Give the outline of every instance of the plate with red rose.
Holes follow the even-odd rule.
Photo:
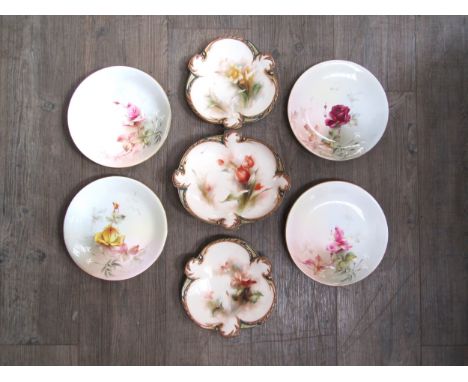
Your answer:
[[[242,224],[256,221],[269,215],[279,206],[285,193],[290,187],[289,177],[285,174],[283,164],[278,155],[267,145],[253,138],[242,137],[238,132],[231,130],[222,135],[205,138],[197,142],[186,151],[181,160],[178,168],[173,175],[173,184],[178,189],[180,200],[187,211],[202,220],[212,224],[217,224],[229,229],[236,229]]]
[[[320,63],[310,68],[302,74],[295,84],[290,95],[288,105],[288,117],[293,132],[298,140],[307,150],[321,158],[338,161],[350,160],[363,155],[375,146],[384,134],[388,122],[389,110],[387,98],[384,90],[377,78],[367,69],[353,62],[340,60],[333,60]]]

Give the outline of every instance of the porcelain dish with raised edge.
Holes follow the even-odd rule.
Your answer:
[[[189,213],[208,223],[221,225],[226,228],[233,229],[237,228],[243,223],[253,222],[269,215],[278,207],[282,200],[284,194],[290,187],[289,177],[285,174],[283,164],[278,155],[262,142],[251,138],[243,138],[237,131],[229,131],[222,135],[214,136],[200,140],[189,148],[182,157],[178,168],[173,175],[173,182],[179,193],[180,200]]]
[[[245,123],[256,121],[266,116],[272,109],[277,99],[279,91],[278,81],[275,72],[275,63],[271,55],[260,53],[252,43],[239,37],[216,38],[205,48],[203,52],[192,57],[189,63],[190,75],[186,87],[186,98],[193,111],[201,118],[210,123],[223,125],[227,128],[239,128]]]
[[[189,317],[202,328],[219,330],[221,336],[230,337],[238,335],[242,329],[249,328],[262,324],[268,319],[274,307],[276,300],[276,291],[272,276],[271,263],[266,257],[257,255],[255,251],[246,243],[239,239],[227,238],[214,241],[205,247],[199,256],[188,261],[185,268],[186,279],[182,289],[182,303]]]

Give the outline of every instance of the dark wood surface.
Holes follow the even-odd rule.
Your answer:
[[[102,364],[221,365],[468,364],[468,282],[467,203],[468,57],[468,17],[276,17],[0,17],[0,364]],[[275,109],[265,120],[243,127],[242,134],[259,138],[276,148],[292,178],[292,187],[279,210],[271,217],[232,233],[201,222],[186,214],[169,179],[185,149],[197,139],[221,132],[219,128],[202,122],[189,110],[184,95],[188,59],[219,35],[240,35],[253,41],[263,52],[271,52],[278,64],[281,92]],[[62,237],[63,218],[71,198],[88,182],[113,173],[141,180],[156,192],[167,210],[169,233],[164,253],[152,267],[135,279],[112,283],[95,279],[80,271],[67,254]],[[387,253],[377,270],[365,280],[349,287],[333,288],[312,282],[293,265],[285,246],[283,231],[288,210],[303,191],[328,178],[354,182],[369,191],[383,207],[389,223],[390,237]],[[115,170],[99,166],[82,156],[69,137],[66,116],[69,99],[79,82],[95,70],[112,65],[130,65],[154,75],[169,95],[174,118],[168,140],[157,155],[134,168]],[[379,144],[365,156],[342,164],[313,157],[295,139],[287,123],[286,104],[291,87],[302,72],[314,63],[335,58],[349,59],[367,67],[378,77],[387,92],[391,113],[387,130]],[[238,338],[225,339],[192,323],[184,313],[179,297],[185,262],[207,243],[223,236],[238,236],[271,259],[279,296],[277,308],[264,326],[242,332]]]

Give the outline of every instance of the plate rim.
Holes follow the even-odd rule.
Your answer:
[[[120,65],[113,65],[98,69],[89,74],[76,86],[68,103],[67,112],[67,122],[69,134],[75,146],[82,155],[93,162],[104,167],[113,168],[128,168],[136,166],[152,158],[164,145],[170,131],[172,120],[172,111],[168,95],[162,86],[154,77],[142,70],[135,67]],[[73,134],[71,125],[70,124],[70,107],[74,99],[75,99],[77,90],[83,85],[83,83],[93,76],[109,69],[112,70],[118,69],[135,71],[141,74],[156,85],[163,95],[169,111],[169,114],[167,118],[167,128],[165,129],[165,133],[161,139],[160,144],[158,149],[148,156],[141,159],[130,165],[110,165],[92,158],[78,146],[76,138]]]
[[[384,258],[388,248],[389,236],[389,231],[387,218],[383,209],[374,197],[364,188],[352,182],[340,180],[328,180],[317,184],[310,187],[301,194],[294,202],[289,210],[284,228],[284,235],[287,249],[290,257],[297,268],[308,278],[320,284],[333,287],[345,287],[362,281],[369,277],[379,266]],[[383,253],[380,259],[375,266],[366,276],[358,280],[353,281],[340,284],[335,284],[329,283],[313,278],[303,271],[299,266],[291,251],[288,239],[287,230],[288,225],[290,222],[292,210],[296,208],[297,203],[312,190],[321,187],[331,184],[343,184],[348,187],[352,187],[359,191],[364,193],[377,208],[383,216],[385,223],[385,234],[386,238]]]

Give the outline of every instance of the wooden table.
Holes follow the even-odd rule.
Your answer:
[[[330,17],[0,17],[0,364],[219,364],[327,365],[336,364],[468,364],[467,213],[468,17]],[[204,123],[191,112],[184,98],[188,59],[219,35],[240,35],[254,42],[263,52],[271,52],[277,62],[281,91],[275,110],[264,120],[244,127],[242,133],[269,142],[284,160],[293,184],[280,209],[267,219],[232,232],[197,221],[182,208],[170,178],[187,146],[201,138],[221,132],[220,128]],[[64,246],[62,228],[65,211],[73,196],[87,183],[107,175],[124,175],[144,182],[160,196],[168,214],[169,232],[165,250],[155,265],[138,277],[122,282],[106,282],[88,276],[73,263]],[[330,178],[351,181],[368,190],[384,208],[391,233],[388,249],[380,267],[367,279],[350,287],[332,288],[312,282],[294,266],[287,251],[283,232],[288,211],[299,195],[313,185]],[[69,135],[66,116],[69,99],[78,84],[93,71],[110,65],[130,65],[154,75],[168,93],[173,113],[171,132],[159,154],[134,168],[116,170],[95,165],[78,151]],[[343,163],[330,162],[311,155],[295,140],[287,122],[286,105],[291,87],[302,72],[317,62],[337,58],[355,61],[375,74],[386,90],[390,105],[390,121],[382,141],[364,157]],[[185,262],[210,241],[224,236],[239,236],[272,260],[279,295],[277,308],[268,323],[228,340],[196,326],[184,313],[179,298]]]

